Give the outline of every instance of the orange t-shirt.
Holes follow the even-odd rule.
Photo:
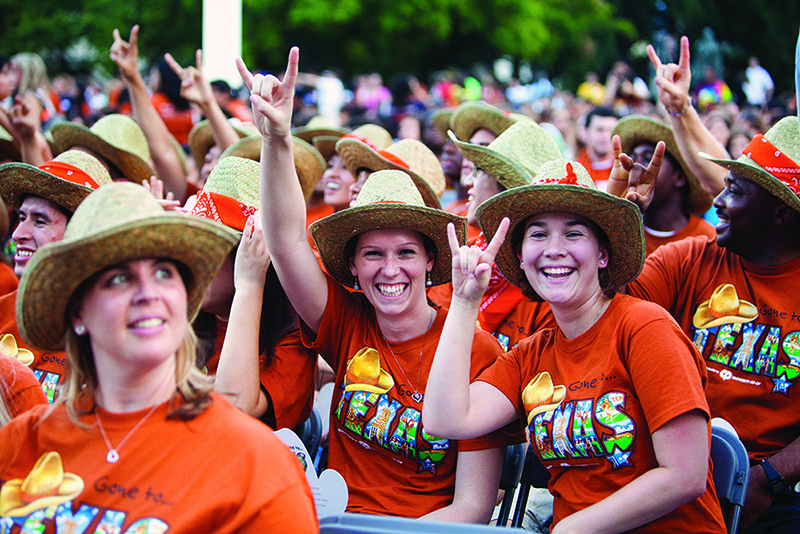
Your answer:
[[[643,272],[628,288],[630,294],[655,302],[669,311],[705,358],[709,376],[707,395],[712,416],[724,418],[733,425],[753,461],[769,458],[800,436],[800,414],[797,409],[800,398],[800,301],[798,297],[798,274],[800,270],[800,257],[780,266],[768,267],[753,264],[717,245],[713,238],[695,237],[661,247],[646,260]],[[716,289],[727,284],[732,285],[739,300],[738,311],[712,314],[708,301]]]
[[[427,334],[402,342],[388,344],[379,329],[373,308],[363,294],[350,292],[328,277],[328,301],[315,341],[311,340],[306,327],[302,329],[304,342],[319,352],[337,373],[331,409],[328,465],[342,474],[349,488],[348,512],[418,517],[451,504],[456,481],[456,464],[458,452],[491,449],[522,441],[522,435],[513,436],[501,431],[477,439],[456,441],[439,438],[425,433],[421,421],[422,403],[430,369],[447,313],[439,307],[436,318]],[[379,355],[381,379],[373,386],[351,385],[345,388],[348,363],[363,349],[376,350]],[[471,356],[473,378],[503,353],[496,341],[487,333],[477,328]]]
[[[311,492],[300,464],[288,448],[263,424],[241,412],[219,395],[213,394],[213,404],[192,420],[167,419],[167,403],[162,404],[131,434],[132,429],[143,420],[149,409],[131,413],[112,413],[96,408],[110,443],[117,444],[126,439],[119,449],[119,459],[115,464],[105,461],[108,450],[93,413],[80,418],[87,428],[80,428],[67,419],[65,406],[61,405],[48,417],[44,418],[45,407],[33,409],[0,429],[0,479],[8,486],[26,478],[42,455],[55,451],[60,455],[65,479],[54,496],[40,498],[27,505],[19,498],[20,490],[4,487],[0,503],[17,524],[37,522],[48,532],[67,530],[79,532],[242,533],[260,532],[281,533],[313,533],[319,530]]]
[[[690,215],[688,224],[683,228],[669,235],[659,235],[645,226],[645,234],[646,255],[648,256],[654,252],[657,248],[663,245],[690,237],[699,236],[716,237],[716,229],[704,220],[694,215]]]
[[[616,295],[599,321],[583,334],[568,340],[559,328],[544,330],[525,340],[477,378],[498,388],[516,408],[521,420],[527,427],[534,450],[551,475],[549,490],[554,496],[554,523],[602,500],[658,465],[650,435],[676,417],[698,409],[708,414],[704,390],[706,376],[700,356],[672,318],[661,307],[624,295]],[[709,471],[705,492],[702,496],[631,532],[727,532]],[[537,413],[528,425],[528,412],[522,401],[523,392],[541,372],[549,372],[553,385],[566,387],[564,399],[547,410]]]
[[[9,357],[0,357],[0,379],[3,383],[1,387],[3,400],[10,416],[15,417],[39,404],[49,404],[38,381],[30,370],[15,358]]]
[[[588,152],[585,147],[578,154],[576,158],[577,162],[584,166],[589,173],[595,183],[608,181],[610,177],[610,173],[612,169],[613,160],[597,162],[592,161],[588,154]]]
[[[272,361],[269,366],[260,365],[260,383],[271,404],[275,417],[274,425],[276,429],[285,428],[293,429],[309,417],[313,406],[313,398],[317,367],[317,353],[302,346],[299,329],[290,332],[277,343]],[[220,354],[225,336],[227,324],[217,319],[217,339],[215,343],[213,355],[206,364],[209,374],[216,374]]]
[[[151,96],[151,101],[156,110],[161,117],[169,131],[182,146],[188,144],[188,137],[194,125],[194,121],[191,109],[181,110],[176,109],[167,96],[161,93],[156,93]]]
[[[17,290],[0,297],[0,337],[6,334],[11,334],[14,338],[18,347],[30,350],[34,355],[34,361],[30,367],[36,378],[41,384],[48,401],[52,403],[56,396],[57,388],[64,380],[64,374],[67,363],[66,353],[57,351],[53,352],[34,349],[25,342],[19,332],[16,319],[16,308]]]
[[[0,261],[0,295],[5,295],[16,290],[18,286],[19,279],[14,272],[14,270],[4,262]]]

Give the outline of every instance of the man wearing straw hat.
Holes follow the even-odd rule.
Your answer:
[[[9,205],[18,211],[19,223],[11,236],[16,246],[15,265],[15,274],[22,276],[31,258],[38,249],[46,244],[61,240],[72,213],[88,194],[101,186],[112,182],[108,173],[98,160],[85,152],[69,150],[39,167],[21,163],[11,163],[0,166],[0,194]],[[33,350],[23,341],[18,330],[15,313],[17,300],[17,290],[0,297],[0,346],[4,354],[14,356],[24,355],[39,380],[50,402],[54,401],[57,384],[63,381],[66,358],[64,352],[49,352]]]
[[[643,216],[645,236],[646,254],[650,256],[659,246],[693,236],[715,236],[714,228],[702,219],[703,214],[711,207],[712,199],[683,157],[671,127],[658,121],[642,116],[629,116],[620,120],[611,135],[619,135],[623,152],[630,155],[634,160],[645,165],[651,160],[658,140],[666,143],[666,152],[655,185],[652,202]]]
[[[640,277],[628,286],[629,294],[655,302],[669,311],[705,358],[708,372],[707,394],[712,415],[730,421],[749,453],[752,466],[741,527],[756,521],[747,532],[796,532],[800,524],[800,500],[793,489],[800,478],[800,417],[796,409],[800,398],[800,311],[797,288],[800,265],[800,130],[797,117],[787,117],[763,135],[757,135],[736,161],[700,155],[730,171],[725,178],[726,187],[713,202],[720,220],[716,228],[716,239],[696,237],[665,245],[648,258]],[[632,195],[624,179],[614,193]],[[652,182],[632,186],[645,195]],[[623,166],[615,164],[615,174],[624,175]]]

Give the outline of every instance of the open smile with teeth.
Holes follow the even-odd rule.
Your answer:
[[[325,187],[329,190],[337,191],[341,188],[341,184],[333,182],[328,182]]]
[[[26,250],[19,250],[19,248],[16,252],[16,256],[19,257],[29,257],[33,255],[34,251]]]
[[[160,318],[149,318],[147,319],[143,319],[135,322],[130,325],[134,328],[147,328],[154,327],[162,325],[165,321]]]
[[[378,284],[377,287],[380,293],[388,297],[397,297],[401,295],[404,291],[408,284]]]
[[[575,270],[567,267],[550,267],[541,269],[541,271],[548,279],[557,280],[561,280],[566,278]]]

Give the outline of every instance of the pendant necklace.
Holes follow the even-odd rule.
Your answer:
[[[408,384],[413,388],[413,392],[411,395],[412,400],[419,403],[423,400],[423,395],[419,392],[418,387],[420,382],[421,362],[423,352],[428,333],[432,326],[437,314],[433,308],[429,308],[434,312],[429,322],[429,324],[425,333],[419,355],[418,370],[416,385],[412,385],[399,362],[383,332],[381,330],[381,335],[393,358],[403,376]]]
[[[156,403],[150,410],[128,433],[120,442],[116,447],[112,447],[110,442],[102,425],[97,409],[95,409],[95,414],[99,429],[107,447],[109,450],[106,457],[107,463],[116,463],[120,458],[118,451],[124,444],[135,432],[154,412],[160,405]]]

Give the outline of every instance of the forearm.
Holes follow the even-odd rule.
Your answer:
[[[172,137],[162,119],[153,105],[141,75],[137,71],[135,76],[124,78],[129,89],[133,115],[146,137],[150,154],[157,177],[164,182],[165,192],[172,192],[177,199],[182,199],[186,189],[186,177],[179,157],[175,151],[172,142]]]
[[[727,151],[706,127],[697,112],[691,105],[687,104],[688,108],[679,116],[670,115],[670,120],[680,152],[691,169],[700,180],[707,193],[713,197],[719,194],[724,187],[724,178],[728,171],[724,168],[700,156],[698,152],[704,152],[717,158],[724,159],[730,158]]]
[[[228,121],[216,100],[212,98],[203,102],[198,104],[202,112],[209,122],[214,138],[216,145],[222,153],[229,147],[238,141],[239,137],[233,127]]]
[[[38,167],[53,158],[48,145],[42,133],[36,132],[33,136],[21,138],[20,149],[22,162]]]
[[[468,301],[454,295],[446,319],[428,378],[423,409],[423,421],[427,431],[435,435],[450,438],[460,438],[473,437],[467,424],[470,405],[470,357],[479,307],[479,302]]]
[[[266,409],[266,398],[260,388],[260,367],[258,347],[259,333],[259,320],[261,313],[263,288],[254,285],[250,287],[241,287],[236,290],[232,304],[228,327],[219,360],[215,382],[215,389],[241,410],[255,417],[261,416]]]

